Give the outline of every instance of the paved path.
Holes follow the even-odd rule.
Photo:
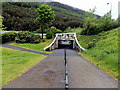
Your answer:
[[[39,54],[45,55],[49,55],[49,54],[37,51],[27,49],[15,46],[7,44],[2,44],[4,45],[0,45],[0,46],[8,48],[15,49],[17,50],[29,52]]]
[[[117,88],[118,86],[118,82],[113,78],[109,75],[105,73],[105,72],[101,70],[94,65],[92,64],[81,56],[77,54],[74,50],[66,50],[67,58],[68,66],[69,86],[71,88]]]
[[[64,61],[63,57],[64,59],[63,51],[65,50],[56,50],[52,52],[54,53],[48,56],[48,57],[43,60],[38,64],[27,72],[25,73],[21,76],[8,84],[9,85],[4,86],[4,88],[64,88]]]
[[[9,83],[8,85],[4,86],[4,88],[64,88],[64,83],[65,85],[64,78],[65,71],[64,62],[64,50],[62,49],[57,49],[59,50],[54,50],[53,53],[48,56],[48,57],[43,60],[38,64],[27,72],[23,74],[23,75]],[[109,75],[99,69],[95,66],[79,55],[73,50],[66,49],[67,54],[68,72],[68,77],[69,75],[68,81],[69,79],[69,87],[72,88],[117,88],[118,82]]]

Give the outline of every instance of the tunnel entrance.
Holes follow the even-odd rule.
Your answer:
[[[73,49],[73,40],[58,40],[58,48],[61,49]]]
[[[86,49],[82,48],[78,42],[76,35],[76,33],[58,33],[60,34],[56,34],[56,36],[51,44],[45,48],[43,49],[46,51],[48,51],[61,48],[63,49],[67,48],[68,49],[73,49],[77,51],[82,51]]]

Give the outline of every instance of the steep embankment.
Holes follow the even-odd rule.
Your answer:
[[[95,42],[95,44],[92,48],[88,49],[86,49],[86,51],[80,53],[80,55],[84,56],[86,58],[92,62],[96,65],[99,66],[99,67],[113,75],[114,77],[119,78],[118,75],[118,29],[119,28],[115,29],[109,31],[103,32],[97,35],[85,36],[87,35],[79,35],[78,38],[80,44],[85,48],[89,47],[88,46],[88,43],[93,42]]]

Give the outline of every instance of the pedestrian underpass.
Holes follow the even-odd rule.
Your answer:
[[[80,46],[77,40],[76,35],[75,33],[63,33],[61,34],[56,34],[56,36],[52,43],[47,47],[43,50],[52,50],[53,53],[48,55],[48,57],[43,60],[35,66],[30,69],[30,70],[23,74],[19,77],[5,85],[3,90],[7,88],[48,88],[65,88],[65,90],[67,90],[71,88],[113,88],[117,89],[118,85],[118,82],[113,78],[109,75],[103,71],[99,69],[99,68],[92,64],[84,58],[82,56],[78,55],[76,51],[81,51],[86,50]],[[91,82],[92,80],[92,84]],[[54,50],[55,49],[57,50]],[[72,50],[73,49],[75,50]]]
[[[84,51],[85,49],[81,47],[79,43],[78,42],[78,41],[76,37],[76,33],[59,33],[61,34],[56,34],[56,36],[51,44],[45,48],[44,49],[44,50],[49,51],[56,49],[65,49],[63,48],[69,49],[73,49],[77,51]]]

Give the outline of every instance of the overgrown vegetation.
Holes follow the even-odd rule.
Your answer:
[[[90,48],[85,51],[80,53],[82,55],[95,64],[101,68],[102,68],[107,71],[109,72],[115,77],[120,79],[118,76],[118,28],[108,31],[105,31],[96,35],[78,35],[77,37],[81,46],[85,48],[91,47],[92,46],[92,48]],[[95,45],[93,45],[94,44],[90,42],[94,42]]]
[[[115,20],[111,19],[110,12],[109,12],[99,19],[93,16],[93,14],[95,11],[95,9],[91,10],[90,8],[90,12],[87,13],[85,18],[83,19],[85,19],[84,28],[81,33],[81,34],[86,35],[94,35],[99,33],[103,31],[107,31],[113,29],[113,28],[117,28],[119,26],[117,20]]]
[[[0,54],[2,58],[2,86],[6,85],[8,82],[14,79],[30,69],[32,67],[38,63],[46,57],[47,56],[41,55],[39,55],[35,54],[22,51],[15,50],[7,48],[1,47],[0,48],[1,50],[2,48],[2,54]],[[34,61],[33,59],[34,57]]]

